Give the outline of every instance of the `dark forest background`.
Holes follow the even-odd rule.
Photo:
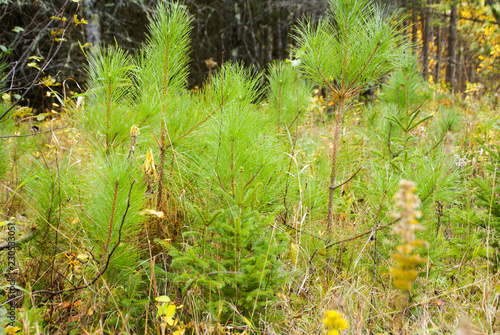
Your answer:
[[[84,53],[90,50],[90,45],[118,45],[134,53],[145,40],[148,19],[158,0],[119,0],[109,1],[87,0],[42,0],[18,1],[2,0],[0,4],[0,53],[4,71],[5,87],[1,92],[13,92],[31,99],[27,104],[35,106],[43,103],[44,93],[39,81],[44,75],[48,75],[60,82],[66,81],[66,86],[76,90],[84,87],[86,58]],[[211,58],[220,65],[223,60],[239,60],[261,71],[270,60],[286,58],[293,26],[304,16],[317,18],[324,14],[328,4],[327,0],[302,1],[296,0],[273,1],[269,0],[237,0],[229,1],[189,0],[185,2],[194,18],[192,35],[191,70],[189,78],[190,87],[200,86],[208,76],[208,68],[205,61]],[[445,84],[454,92],[464,92],[467,88],[467,82],[474,83],[496,90],[498,85],[498,72],[492,64],[481,65],[481,54],[485,58],[492,54],[496,44],[485,36],[482,44],[478,38],[487,29],[498,30],[500,18],[498,1],[493,0],[464,2],[443,0],[379,0],[380,5],[386,6],[389,12],[398,7],[407,14],[407,38],[416,44],[415,52],[419,55],[423,76],[432,82]],[[86,24],[74,24],[76,19],[86,19]]]

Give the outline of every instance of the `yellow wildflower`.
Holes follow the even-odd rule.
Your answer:
[[[325,318],[323,319],[323,323],[325,327],[326,327],[328,331],[328,335],[338,335],[340,330],[347,329],[348,325],[347,321],[345,320],[340,312],[332,310],[328,310],[326,311],[325,312]]]

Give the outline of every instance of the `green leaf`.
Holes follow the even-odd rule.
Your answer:
[[[8,54],[10,54],[11,51],[6,47],[4,45],[0,45],[0,50],[5,53]]]
[[[382,158],[384,158],[385,157],[382,152],[374,148],[370,148],[369,151],[378,156]]]
[[[418,121],[407,130],[410,131],[412,130],[420,124],[424,122],[433,117],[434,116],[431,115],[427,116],[423,118]]]
[[[400,127],[401,130],[405,132],[408,132],[406,128],[400,121],[397,117],[393,116],[388,117],[386,116],[385,118],[392,122],[399,127]]]
[[[24,28],[17,26],[13,28],[12,31],[17,33],[22,32],[26,31],[25,30]]]
[[[167,303],[171,301],[169,297],[167,296],[158,296],[160,297],[156,297],[155,300],[158,302]]]
[[[47,115],[45,112],[44,114],[40,114],[36,117],[37,121],[42,121],[46,119]]]

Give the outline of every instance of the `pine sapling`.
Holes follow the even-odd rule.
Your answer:
[[[357,93],[370,82],[375,81],[388,72],[396,65],[403,51],[409,49],[409,44],[404,40],[404,36],[401,26],[403,19],[397,11],[390,15],[375,4],[367,0],[330,0],[330,8],[327,17],[322,19],[315,25],[310,21],[303,21],[295,29],[297,46],[293,51],[294,56],[300,59],[301,63],[300,68],[305,74],[316,82],[330,90],[338,103],[336,112],[333,138],[331,171],[329,181],[329,192],[327,226],[327,237],[331,238],[333,223],[333,208],[334,192],[341,185],[336,185],[338,170],[338,160],[339,140],[342,127],[342,121],[345,110]]]

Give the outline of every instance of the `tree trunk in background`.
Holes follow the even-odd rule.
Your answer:
[[[266,9],[267,15],[269,19],[268,24],[266,30],[267,35],[266,42],[266,59],[265,57],[266,62],[271,62],[273,59],[273,40],[274,40],[273,36],[272,21],[271,19],[273,15],[272,1],[270,0],[266,0]]]
[[[423,75],[427,82],[429,78],[429,46],[431,33],[430,28],[430,22],[431,16],[427,6],[421,12],[422,19],[423,39],[422,55]],[[429,0],[427,4],[431,4],[431,1]]]
[[[250,1],[246,0],[245,6],[247,10],[248,19],[250,30],[251,39],[253,46],[253,52],[255,56],[252,59],[253,64],[258,67],[261,62],[266,59],[265,54],[262,58],[260,51],[264,49],[257,41],[257,31],[255,30],[254,19],[254,13]],[[252,53],[249,48],[247,44],[247,52]],[[242,40],[244,35],[242,32]]]
[[[230,22],[233,18],[233,22],[230,28],[231,34],[228,38],[231,44],[230,53],[225,55],[227,60],[229,58],[236,59],[241,57],[240,47],[242,46],[242,33],[241,31],[244,26],[242,23],[243,22],[244,8],[244,3],[243,6],[239,2],[241,1],[224,1],[224,10],[227,17],[226,22]],[[225,46],[222,51],[227,52]],[[222,39],[224,45],[225,41],[224,36]],[[254,57],[258,57],[261,55],[254,55]]]
[[[282,24],[282,19],[283,11],[284,9],[280,7],[278,10],[279,10],[278,19],[276,29],[276,52],[275,56],[279,59],[283,59],[284,58],[283,47],[283,42],[282,37],[283,33]]]
[[[476,82],[475,73],[474,68],[475,68],[473,64],[473,57],[472,55],[468,57],[468,64],[467,68],[468,78],[469,82],[474,83],[472,82]]]
[[[465,59],[466,59],[464,51],[461,47],[459,48],[458,63],[456,68],[457,78],[457,92],[465,92],[467,79],[467,74],[465,71]]]
[[[96,8],[99,1],[95,0],[83,0],[83,7],[84,17],[89,23],[85,26],[86,34],[86,43],[92,43],[93,47],[101,44],[101,30],[99,10]]]
[[[457,4],[452,6],[451,11],[449,25],[448,50],[447,63],[446,76],[446,80],[449,84],[452,91],[454,90],[456,82],[456,65],[457,61],[456,57],[457,41]]]
[[[437,25],[436,30],[435,38],[436,50],[436,63],[434,71],[434,81],[435,83],[439,83],[440,77],[441,55],[441,27]]]
[[[412,40],[414,52],[416,55],[418,48],[417,50],[418,36],[418,13],[416,7],[416,0],[412,0],[412,24],[413,22],[412,29]]]

